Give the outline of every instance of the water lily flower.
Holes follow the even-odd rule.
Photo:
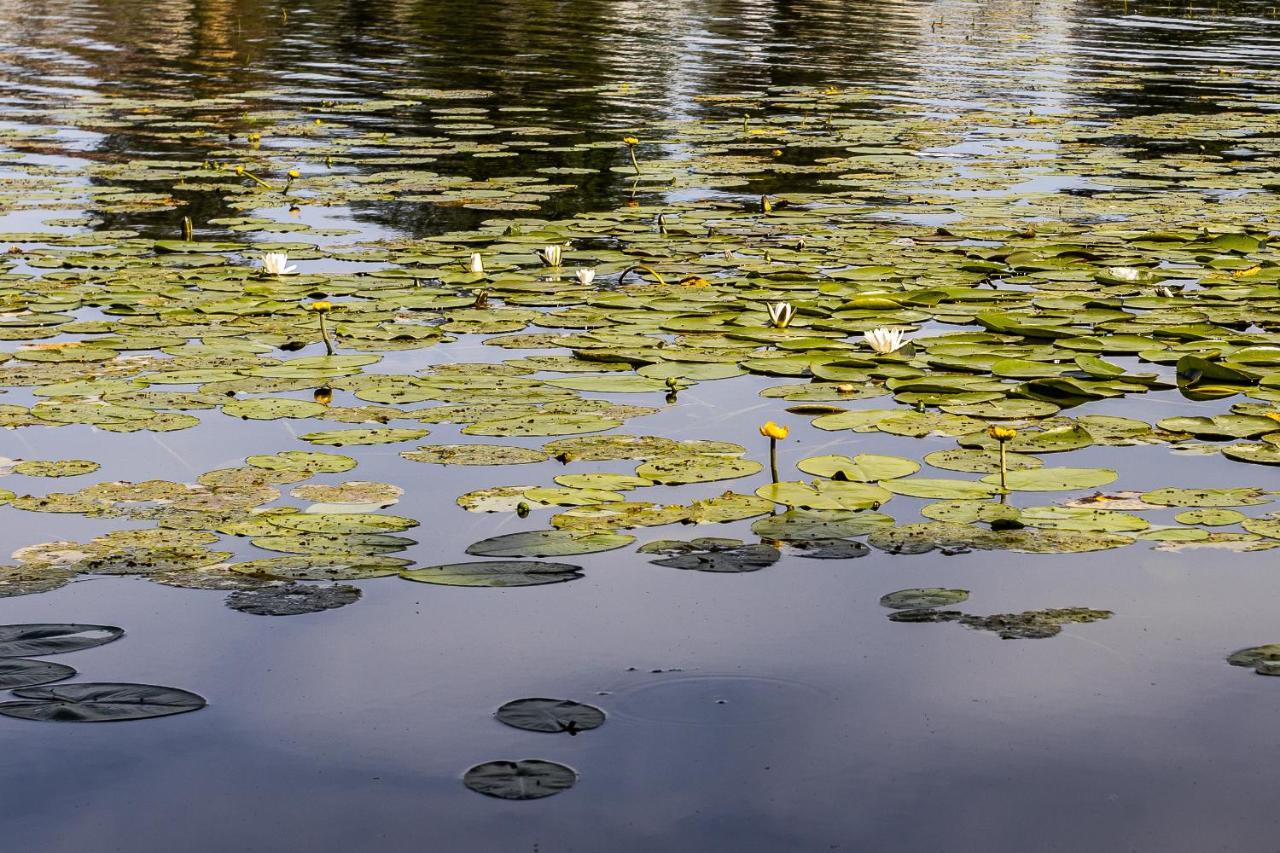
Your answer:
[[[789,434],[789,429],[772,421],[769,421],[759,427],[760,434],[770,439],[770,468],[773,483],[779,483],[777,460],[777,441],[786,439]]]
[[[1000,486],[1002,491],[1007,492],[1007,443],[1017,436],[1017,429],[993,425],[987,429],[988,436],[997,441],[999,448],[999,464]]]
[[[639,141],[635,136],[624,137],[623,141],[626,146],[635,172],[638,176],[641,171],[637,160],[635,151]]]
[[[773,327],[780,329],[784,329],[789,326],[796,313],[796,309],[789,303],[785,302],[771,303],[767,305],[767,310]]]
[[[884,327],[879,327],[863,334],[863,338],[873,351],[879,354],[886,355],[894,352],[902,347],[908,341],[903,330]]]
[[[326,322],[326,315],[333,310],[333,303],[327,300],[313,301],[306,309],[317,314],[319,322],[319,330],[326,349],[326,354],[331,356],[334,355],[334,349],[328,333]]]
[[[1004,443],[1016,438],[1018,431],[1014,428],[992,425],[987,431],[989,436],[999,442]]]
[[[288,257],[287,253],[280,252],[276,253],[267,253],[262,256],[262,266],[266,273],[278,276],[290,274],[296,271],[296,266],[288,265]]]
[[[1143,277],[1143,273],[1140,269],[1132,267],[1109,267],[1107,272],[1111,277],[1122,281],[1131,282],[1135,282],[1139,280]]]
[[[557,267],[561,266],[563,250],[562,245],[553,244],[547,246],[542,250],[537,253],[544,265],[551,267]]]
[[[478,251],[470,255],[468,266],[468,271],[473,274],[484,274],[485,271],[482,256]]]
[[[789,434],[789,429],[772,421],[768,421],[759,428],[760,434],[773,440],[779,440],[786,439]]]
[[[596,276],[596,270],[592,268],[584,268],[576,271],[576,277],[578,282],[584,286],[590,286]]]

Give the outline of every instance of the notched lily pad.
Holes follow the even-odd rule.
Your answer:
[[[145,684],[123,683],[73,683],[53,686],[33,687],[15,690],[18,701],[0,702],[0,715],[29,720],[59,722],[113,722],[154,718],[191,712],[205,708],[206,700],[197,694],[182,689]]]
[[[510,800],[530,800],[556,795],[574,786],[578,777],[573,769],[558,763],[534,759],[516,761],[493,761],[474,766],[466,772],[463,778],[464,784],[472,790],[487,796]]]
[[[401,572],[400,577],[412,581],[450,586],[479,587],[522,587],[566,582],[582,578],[581,567],[568,564],[548,562],[500,560],[447,564],[422,568]]]
[[[587,532],[563,529],[529,531],[500,535],[476,542],[466,549],[466,553],[474,556],[495,557],[555,557],[593,553],[612,550],[623,547],[633,542],[635,537],[627,534]]]
[[[0,625],[0,658],[31,657],[66,653],[99,646],[116,640],[124,635],[124,630],[113,626],[72,623],[27,623],[21,624]]]
[[[498,721],[518,729],[535,732],[576,734],[599,727],[606,721],[605,713],[597,707],[569,700],[542,698],[528,698],[510,701],[499,707],[494,716]]]

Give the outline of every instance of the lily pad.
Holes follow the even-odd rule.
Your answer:
[[[0,688],[5,690],[51,683],[73,677],[77,673],[74,668],[61,664],[43,661],[17,658],[0,659]]]
[[[74,683],[61,685],[23,688],[13,692],[18,701],[0,702],[0,715],[28,720],[60,722],[111,722],[154,718],[191,712],[205,708],[204,698],[187,690],[144,684],[122,683]]]
[[[562,563],[527,561],[482,561],[478,562],[447,564],[404,571],[399,576],[407,580],[450,586],[511,587],[531,586],[565,582],[582,578],[581,567]]]
[[[532,800],[555,795],[571,788],[577,782],[577,775],[574,770],[562,764],[534,759],[516,761],[493,761],[474,766],[464,774],[463,781],[468,788],[484,795],[509,800]]]
[[[937,588],[910,588],[888,593],[879,599],[880,606],[897,610],[940,607],[958,604],[968,599],[969,591],[961,589]]]
[[[232,592],[226,600],[226,607],[253,615],[276,616],[288,616],[315,613],[338,608],[354,603],[362,596],[360,590],[354,586],[339,584],[324,586],[315,586],[299,584],[285,584]]]
[[[21,624],[0,625],[0,658],[30,657],[66,653],[99,646],[116,640],[124,635],[123,629],[113,626],[71,623],[29,623]]]
[[[667,555],[663,558],[650,561],[655,565],[695,571],[740,573],[758,571],[778,561],[780,554],[777,549],[769,545],[744,543],[740,540],[704,537],[689,541],[673,540],[664,540],[648,543],[639,549],[641,553]]]
[[[635,537],[627,534],[582,532],[570,530],[535,530],[501,535],[476,542],[466,549],[466,553],[474,556],[493,557],[554,557],[593,553],[612,550],[623,547],[633,542]]]
[[[563,699],[530,698],[510,701],[499,707],[495,714],[497,720],[509,726],[528,731],[551,733],[567,733],[571,735],[597,728],[605,722],[605,712],[594,706]]]

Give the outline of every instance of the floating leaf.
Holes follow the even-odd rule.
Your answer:
[[[537,530],[501,535],[482,540],[473,544],[466,549],[466,553],[476,556],[493,557],[556,557],[607,551],[623,547],[634,541],[634,536],[612,533],[593,533],[568,530]]]
[[[529,731],[549,733],[567,733],[571,735],[597,728],[605,722],[605,713],[593,706],[568,700],[540,698],[529,698],[510,701],[499,707],[494,715],[498,721],[518,729]]]
[[[26,688],[13,691],[19,700],[0,703],[0,715],[36,721],[69,722],[110,722],[145,719],[191,712],[205,707],[206,701],[197,694],[181,689],[144,684],[118,683],[75,683],[59,685]]]
[[[680,569],[709,572],[754,572],[773,564],[781,557],[776,547],[760,544],[745,544],[741,540],[704,537],[689,541],[665,540],[648,543],[639,549],[641,553],[667,555],[662,559],[651,560],[652,564]]]
[[[0,659],[0,689],[7,690],[44,684],[63,680],[76,676],[76,670],[69,666],[45,661],[16,658]]]
[[[498,465],[536,463],[550,459],[550,454],[545,451],[506,445],[474,444],[456,444],[454,445],[429,445],[408,451],[402,451],[400,455],[409,461],[447,465]]]
[[[969,591],[961,589],[935,588],[910,588],[888,593],[879,599],[880,606],[897,610],[908,609],[941,607],[958,604],[968,599]]]
[[[254,615],[277,616],[288,616],[322,612],[352,604],[361,597],[360,590],[354,586],[339,584],[324,586],[313,586],[298,584],[285,584],[232,592],[226,600],[226,607]]]
[[[559,583],[583,578],[580,567],[568,564],[530,561],[488,561],[441,565],[404,571],[399,575],[406,580],[450,586],[515,587]]]
[[[22,624],[0,625],[0,658],[30,657],[66,653],[99,646],[116,640],[124,635],[123,629],[112,626],[70,623],[30,623]]]
[[[1008,472],[1006,479],[1007,488],[1016,491],[1057,491],[1092,488],[1113,482],[1118,474],[1111,469],[1060,467],[1046,467]],[[1000,482],[999,474],[990,474],[981,478],[983,482],[993,486],[999,486]]]
[[[543,760],[527,759],[518,761],[492,761],[472,767],[464,776],[464,784],[472,790],[488,796],[510,800],[529,800],[555,795],[571,788],[577,781],[577,773],[567,766]]]

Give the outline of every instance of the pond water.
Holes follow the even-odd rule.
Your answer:
[[[1280,642],[1276,621],[1280,420],[1280,258],[1275,198],[1280,151],[1280,21],[1271,2],[1103,0],[708,0],[686,3],[412,0],[0,0],[0,422],[3,426],[0,622],[119,625],[123,639],[48,659],[75,667],[77,682],[143,683],[192,690],[209,703],[197,712],[99,726],[3,717],[2,833],[15,851],[617,851],[1274,851],[1278,684],[1226,661],[1235,651]],[[481,796],[463,784],[468,767],[523,758],[557,762],[577,772],[572,789],[530,802]],[[528,696],[575,700],[604,710],[605,724],[576,734],[524,731],[494,719],[499,705]],[[431,568],[507,558],[578,566],[544,584],[501,587]],[[882,595],[910,589],[965,590],[902,609],[882,605]],[[279,616],[281,590],[345,606]],[[862,335],[881,326],[906,331],[907,345],[878,355]],[[994,425],[1012,429],[1007,495],[1000,492]],[[772,490],[765,421],[785,426]],[[507,447],[465,465],[457,444]],[[262,270],[269,252],[287,252],[290,274]],[[767,311],[784,301],[798,312],[784,328]],[[481,541],[538,530],[541,540]]]

